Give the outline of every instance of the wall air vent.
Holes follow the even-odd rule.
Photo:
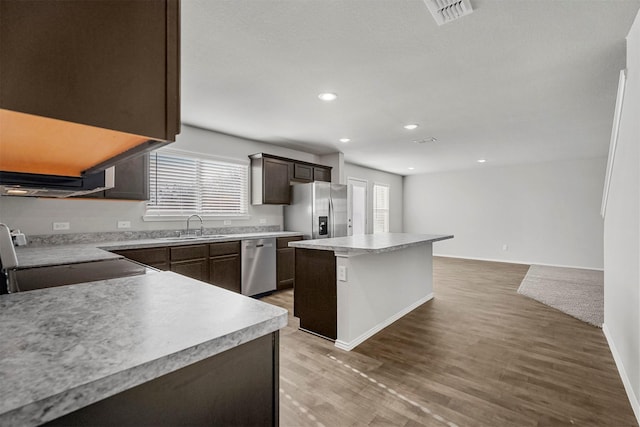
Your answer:
[[[473,11],[470,0],[423,0],[438,25],[441,25],[452,21],[469,14]]]

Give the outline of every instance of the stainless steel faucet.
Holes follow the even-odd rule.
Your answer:
[[[194,215],[189,216],[187,220],[186,231],[186,235],[189,235],[189,225],[191,218],[195,217],[199,219],[201,224],[200,231],[201,236],[205,234],[204,233],[203,220],[201,216],[197,214],[192,214]],[[196,234],[197,236],[197,231]]]

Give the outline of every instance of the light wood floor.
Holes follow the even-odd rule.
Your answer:
[[[281,331],[280,352],[280,426],[449,426],[637,426],[613,360],[601,330],[515,293],[529,266],[442,258],[434,260],[435,298],[385,329],[350,352],[339,350],[330,342],[297,329],[297,319],[292,316],[293,291],[275,293],[263,300],[290,310],[289,325]]]

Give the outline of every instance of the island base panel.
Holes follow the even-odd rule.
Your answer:
[[[249,425],[278,426],[279,388],[278,354],[279,338],[277,331],[130,389],[44,424],[48,426],[106,425],[117,426],[129,426],[152,425],[156,426],[179,425]]]
[[[295,275],[294,306],[294,315],[300,319],[300,328],[332,340],[337,339],[337,301],[336,278],[336,259],[332,251],[315,250],[296,248],[295,253]]]

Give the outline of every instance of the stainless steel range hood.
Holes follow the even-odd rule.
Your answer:
[[[9,172],[0,172],[0,195],[5,196],[40,197],[61,198],[84,195],[108,189],[113,188],[115,181],[115,169],[113,166],[102,171],[88,174],[81,177],[75,177]]]

